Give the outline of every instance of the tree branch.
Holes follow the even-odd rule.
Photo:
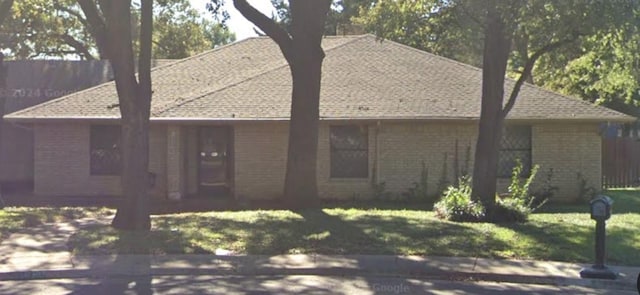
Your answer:
[[[528,58],[525,65],[521,75],[516,82],[508,100],[506,104],[501,113],[504,118],[510,112],[514,105],[517,97],[521,88],[521,87],[531,74],[533,68],[536,62],[540,57],[546,53],[550,52],[564,45],[572,42],[576,40],[580,35],[576,33],[565,39],[550,43],[541,48]]]
[[[77,11],[71,9],[62,5],[61,5],[57,2],[54,3],[54,8],[60,11],[66,12],[67,13],[77,18],[85,27],[89,27],[89,25],[86,19]]]
[[[139,87],[145,88],[146,92],[151,93],[151,79],[150,75],[152,47],[152,38],[153,16],[153,0],[141,0],[141,28],[139,40],[140,44],[140,49],[138,59]]]
[[[0,4],[0,24],[4,23],[5,19],[10,15],[11,15],[11,10],[14,0],[2,0]]]
[[[105,59],[109,57],[107,39],[107,34],[106,23],[104,18],[101,14],[96,5],[95,1],[91,0],[77,0],[86,18],[86,20],[89,25],[89,30],[93,36],[96,41],[97,46],[100,54],[100,59]]]
[[[68,34],[65,33],[58,36],[66,43],[64,44],[66,44],[74,48],[76,51],[78,55],[83,56],[88,60],[95,60],[95,58],[89,51],[86,46],[72,36]]]
[[[291,63],[292,59],[292,39],[286,31],[275,22],[275,21],[263,14],[252,6],[245,0],[234,0],[234,5],[237,10],[240,11],[243,16],[254,24],[268,36],[278,44],[286,60]]]

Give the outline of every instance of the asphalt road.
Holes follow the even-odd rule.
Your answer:
[[[86,294],[91,295],[114,294],[243,294],[256,295],[279,294],[427,294],[591,294],[608,294],[637,295],[636,291],[592,289],[578,286],[558,286],[485,282],[440,281],[382,277],[343,277],[309,276],[263,276],[259,277],[239,276],[161,276],[157,277],[114,278],[96,279],[66,279],[19,281],[8,281],[0,282],[0,294]]]

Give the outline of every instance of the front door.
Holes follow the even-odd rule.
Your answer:
[[[230,143],[230,136],[231,132],[229,127],[200,127],[198,136],[199,140],[199,168],[198,172],[199,184],[199,194],[206,196],[228,196],[230,191],[230,174],[231,168]]]

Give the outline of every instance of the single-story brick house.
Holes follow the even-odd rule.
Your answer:
[[[320,111],[321,117],[318,162],[318,188],[321,197],[335,199],[368,198],[373,195],[373,184],[384,182],[388,192],[400,194],[420,178],[423,162],[429,171],[428,188],[434,195],[442,176],[453,181],[455,163],[472,167],[480,105],[482,73],[480,69],[389,41],[381,42],[371,35],[326,37],[322,43],[327,55],[324,61]],[[283,188],[287,143],[291,84],[290,71],[277,46],[270,39],[259,37],[244,40],[157,68],[152,71],[153,86],[150,169],[157,177],[152,194],[158,198],[178,199],[193,196],[228,196],[247,199],[271,199],[280,197]],[[66,195],[119,195],[119,113],[114,83],[110,82],[5,116],[12,123],[33,128],[35,136],[34,194],[55,196]],[[501,152],[500,175],[507,177],[515,158],[520,158],[528,168],[537,163],[543,171],[553,169],[552,183],[560,188],[556,195],[558,202],[577,198],[578,188],[577,174],[581,173],[589,185],[598,188],[601,184],[601,144],[599,124],[610,122],[630,122],[633,118],[603,107],[597,106],[531,85],[524,85],[517,103],[509,115]],[[508,90],[514,83],[510,80],[505,83]],[[504,188],[507,178],[498,180]],[[465,154],[472,155],[468,162]]]

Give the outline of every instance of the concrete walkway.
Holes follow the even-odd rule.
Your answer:
[[[67,223],[47,224],[13,234],[0,244],[0,280],[15,280],[73,278],[96,278],[113,276],[166,275],[300,275],[331,276],[368,276],[411,277],[429,278],[436,280],[474,280],[530,284],[573,285],[595,288],[623,290],[636,290],[636,281],[640,267],[612,267],[621,274],[616,281],[584,279],[579,278],[579,270],[586,265],[559,262],[515,260],[500,260],[477,258],[361,255],[285,255],[269,256],[249,255],[235,256],[213,255],[165,255],[161,256],[133,255],[72,256],[66,244],[70,235],[79,228],[98,223],[108,223],[110,218],[90,219]]]

